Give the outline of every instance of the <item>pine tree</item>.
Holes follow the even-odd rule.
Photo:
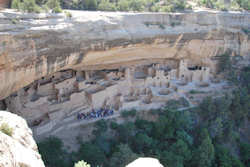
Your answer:
[[[215,156],[215,152],[214,147],[211,140],[208,132],[207,129],[203,129],[201,133],[201,143],[197,149],[195,153],[195,163],[197,166],[204,167],[211,167]]]

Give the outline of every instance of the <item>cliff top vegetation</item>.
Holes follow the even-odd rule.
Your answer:
[[[21,11],[28,12],[36,12],[34,13],[46,12],[61,13],[63,9],[82,10],[99,11],[110,11],[143,12],[175,12],[195,9],[200,8],[206,8],[225,11],[230,10],[236,10],[240,11],[245,10],[250,10],[250,0],[12,0],[11,8],[17,9]]]

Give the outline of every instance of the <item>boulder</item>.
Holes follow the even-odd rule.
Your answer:
[[[0,112],[0,155],[1,153],[0,160],[0,166],[3,167],[45,167],[45,166],[38,151],[37,145],[36,144],[32,136],[32,132],[28,127],[26,121],[22,118],[9,112],[1,111]],[[8,128],[10,133],[5,134],[7,133],[2,129],[5,129]],[[2,127],[5,126],[5,128]]]

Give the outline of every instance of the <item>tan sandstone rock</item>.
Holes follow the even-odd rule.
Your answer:
[[[20,117],[14,114],[9,113],[11,112],[0,111],[0,127],[4,122],[4,124],[8,124],[9,127],[13,129],[13,133],[12,136],[9,136],[4,133],[3,134],[0,130],[0,167],[45,167],[40,155],[38,152],[37,146],[32,136],[32,132],[31,131],[28,127],[26,121]]]
[[[13,10],[3,10],[0,13],[0,100],[1,100],[23,87],[44,76],[50,75],[58,71],[68,69],[80,70],[107,69],[118,68],[135,64],[141,64],[161,59],[180,59],[187,58],[192,59],[192,62],[211,67],[211,72],[213,72],[215,64],[212,58],[230,49],[235,54],[245,57],[249,56],[250,43],[249,40],[249,35],[242,30],[250,28],[250,13],[224,12],[205,12],[177,13],[173,14],[165,13],[143,13],[97,12],[71,11],[73,18],[68,18],[63,14],[25,14],[13,12]]]

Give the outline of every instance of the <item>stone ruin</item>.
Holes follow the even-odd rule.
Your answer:
[[[213,76],[209,67],[196,64],[190,65],[188,60],[172,60],[168,61],[166,60],[161,63],[152,63],[145,65],[136,65],[124,67],[117,69],[109,69],[85,71],[80,71],[68,70],[57,72],[50,76],[45,76],[26,87],[13,94],[0,103],[1,108],[7,107],[10,111],[17,113],[26,119],[31,127],[43,127],[42,132],[50,131],[61,120],[74,115],[80,112],[87,112],[93,109],[107,108],[111,108],[116,111],[128,109],[135,107],[148,105],[162,103],[174,98],[178,99],[185,91],[182,87],[191,83],[191,88],[195,85],[207,84],[208,87]]]

